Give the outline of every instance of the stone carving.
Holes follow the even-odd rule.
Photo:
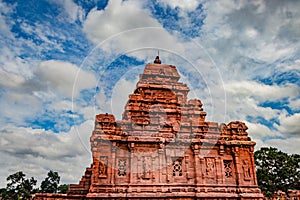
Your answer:
[[[224,160],[224,169],[225,177],[228,178],[232,178],[233,174],[232,173],[232,161],[230,160]]]
[[[226,124],[222,124],[220,125],[221,135],[227,135],[228,133],[227,132],[227,128]]]
[[[99,171],[99,177],[102,178],[106,178],[107,176],[107,171],[108,157],[106,156],[100,156]]]
[[[176,177],[181,176],[183,175],[182,168],[182,159],[180,158],[176,159],[173,161],[173,176],[178,176]]]
[[[250,167],[248,161],[249,160],[243,160],[243,167],[242,165],[243,170],[244,180],[248,181],[251,180],[251,174]]]
[[[206,158],[206,176],[210,177],[214,177],[215,175],[215,159],[213,158]]]
[[[124,159],[118,159],[118,176],[126,176],[126,160]]]
[[[143,174],[142,178],[145,179],[150,179],[151,175],[151,166],[152,168],[151,163],[151,159],[152,161],[151,157],[148,157],[144,156],[143,159]]]

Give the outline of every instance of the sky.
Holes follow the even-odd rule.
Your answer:
[[[151,1],[131,0],[90,1],[76,0],[30,0],[22,1],[0,0],[0,187],[5,187],[7,176],[21,170],[29,177],[34,176],[39,182],[44,179],[49,170],[57,171],[61,177],[61,183],[78,183],[85,170],[91,163],[91,156],[89,140],[94,126],[95,115],[101,113],[113,113],[119,120],[129,95],[133,91],[146,63],[152,63],[158,52],[163,63],[175,65],[181,76],[180,81],[186,83],[191,90],[188,97],[200,99],[207,114],[207,120],[225,124],[234,121],[244,121],[248,127],[248,134],[256,143],[256,150],[262,147],[272,146],[290,154],[300,154],[300,15],[300,1],[290,0],[258,0],[254,1],[242,0],[221,0],[217,1],[193,0],[155,0]]]

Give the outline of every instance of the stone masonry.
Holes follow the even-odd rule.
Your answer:
[[[198,199],[252,199],[256,200],[264,198],[257,185],[254,158],[254,150],[255,142],[251,140],[246,131],[247,127],[243,122],[235,121],[228,124],[205,121],[206,114],[203,110],[201,101],[196,99],[187,100],[189,89],[186,84],[179,82],[179,74],[175,66],[162,64],[157,56],[153,64],[147,64],[139,80],[133,93],[129,95],[129,99],[124,109],[122,120],[116,120],[112,114],[100,114],[96,116],[94,130],[90,139],[93,161],[78,184],[71,184],[67,195],[51,194],[37,194],[34,200],[90,199],[183,199],[187,200]]]

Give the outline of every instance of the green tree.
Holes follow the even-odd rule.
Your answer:
[[[60,180],[60,175],[59,177],[58,172],[53,172],[55,171],[50,170],[47,175],[48,175],[45,179],[45,180],[41,182],[41,192],[44,193],[57,193]]]
[[[295,189],[298,187],[298,183],[300,178],[300,155],[295,154],[289,155],[275,148],[272,147],[268,148],[262,148],[254,153],[255,158],[255,162],[257,170],[258,185],[261,189],[266,195],[266,196],[271,197],[276,191],[281,190],[285,192],[289,189]]]
[[[67,184],[61,184],[58,188],[58,193],[66,194],[69,188],[69,185]]]
[[[21,171],[20,171],[8,176],[7,181],[8,181],[7,186],[5,189],[2,193],[2,198],[6,200],[24,200],[31,199],[31,194],[35,193],[36,191],[37,190],[33,187],[36,185],[37,181],[32,177],[29,179],[25,179],[26,175]]]

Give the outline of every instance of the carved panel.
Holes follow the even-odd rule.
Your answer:
[[[211,178],[215,177],[215,159],[213,158],[207,158],[205,159],[206,161],[206,176],[209,177],[213,177]]]
[[[247,160],[243,160],[243,166],[242,164],[243,172],[244,180],[247,181],[251,180],[251,170],[249,165],[249,161]]]
[[[99,169],[99,178],[105,178],[107,177],[107,173],[108,157],[106,156],[100,156]]]
[[[119,158],[117,163],[118,167],[117,165],[118,169],[118,176],[126,176],[127,172],[126,167],[127,169],[127,160],[123,158]]]
[[[143,173],[142,178],[145,179],[150,179],[151,175],[152,161],[151,163],[152,159],[151,157],[145,157],[147,156],[143,157]]]
[[[232,167],[233,169],[233,164],[232,160],[224,160],[224,168],[225,178],[232,178],[233,176]]]
[[[182,158],[176,158],[178,159],[174,159],[173,164],[173,176],[181,176],[183,175],[182,164]]]

